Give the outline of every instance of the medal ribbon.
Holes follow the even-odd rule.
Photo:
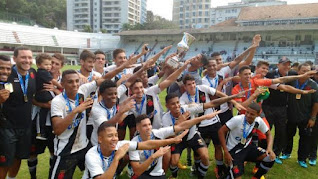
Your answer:
[[[104,159],[104,155],[103,157],[100,147],[100,145],[98,145],[97,149],[99,154],[102,161],[103,167],[103,171],[104,171],[109,168],[113,160],[115,155],[115,151],[112,151],[111,156],[110,155],[108,163],[107,167],[106,167]]]
[[[26,96],[27,96],[28,83],[30,75],[28,71],[25,77],[25,82],[22,77],[22,76],[18,71],[16,66],[13,67],[13,68],[17,73],[19,80],[19,84],[20,82],[21,89],[25,97]]]
[[[215,85],[213,85],[208,75],[206,75],[206,77],[210,85],[210,87],[211,87],[216,89],[218,84],[218,80],[217,75],[214,79]]]
[[[116,106],[115,104],[112,108],[113,112],[111,113],[110,111],[105,105],[103,101],[101,101],[100,104],[106,111],[107,113],[107,119],[110,120],[113,116],[114,118],[114,116],[116,113]]]

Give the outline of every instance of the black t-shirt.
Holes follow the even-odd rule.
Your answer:
[[[316,82],[310,79],[309,79],[304,89],[305,90],[315,89],[316,91],[317,92],[311,94],[301,95],[301,99],[296,99],[296,94],[294,94],[288,93],[288,120],[294,122],[307,121],[310,119],[313,105],[318,102],[318,87]],[[296,80],[291,82],[288,84],[296,88],[297,84]]]
[[[50,82],[53,78],[53,77],[50,72],[44,69],[41,69],[39,68],[36,73],[36,90],[37,92],[43,90],[43,84],[46,83],[50,83]]]
[[[270,106],[279,107],[287,106],[287,96],[288,96],[286,92],[278,90],[276,90],[269,88],[270,92],[270,97],[263,101],[262,105],[266,105]],[[272,79],[282,77],[282,76],[277,69],[270,72],[266,75],[266,78]],[[287,75],[297,75],[297,73],[295,74],[289,71]]]
[[[12,68],[12,72],[8,79],[8,82],[12,83],[13,87],[13,91],[10,95],[9,97],[3,105],[3,112],[5,116],[7,119],[4,125],[4,127],[9,128],[27,128],[31,127],[31,120],[32,100],[34,95],[36,91],[36,83],[35,74],[36,72],[32,67],[29,71],[30,75],[27,92],[28,102],[24,102],[24,95],[23,93],[20,85],[18,76],[16,71]],[[23,76],[23,80],[25,80],[25,76]]]

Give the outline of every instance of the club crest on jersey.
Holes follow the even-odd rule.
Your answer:
[[[200,145],[203,145],[203,143],[202,139],[199,139],[197,140]]]
[[[6,157],[4,156],[0,156],[0,163],[2,163],[6,162]]]

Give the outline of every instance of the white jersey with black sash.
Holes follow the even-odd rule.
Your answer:
[[[145,162],[149,157],[157,151],[158,150],[154,149],[152,150],[142,150],[130,151],[129,154],[130,161],[133,161],[141,163]],[[153,129],[152,132],[151,139],[149,140],[157,140],[164,139],[175,134],[174,131],[174,127],[172,126],[170,127],[166,127],[158,129]],[[151,176],[160,176],[165,175],[164,171],[162,167],[162,156],[154,160],[145,172]],[[132,141],[139,142],[143,142],[139,134],[132,139]]]
[[[85,156],[85,170],[82,179],[92,179],[100,175],[104,174],[104,173],[110,166],[114,158],[116,151],[122,146],[127,143],[129,143],[129,147],[128,151],[132,151],[137,149],[138,145],[138,142],[130,141],[122,140],[124,141],[118,141],[115,151],[112,152],[110,156],[106,157],[102,155],[99,145],[93,147],[89,150],[88,151]]]
[[[186,92],[184,92],[180,98],[180,104],[184,105],[182,104],[205,103],[210,102],[209,94],[210,95],[214,96],[216,92],[217,91],[213,88],[205,85],[197,85],[195,95],[192,96],[190,95]],[[212,125],[220,121],[218,116],[216,115],[215,117],[202,121],[199,125],[199,127],[203,127],[207,126]],[[213,108],[209,108],[204,110],[204,113],[201,113],[197,116],[201,116],[201,115],[213,113],[216,110]]]
[[[152,123],[152,125],[154,129],[160,129],[158,128],[162,127],[162,119],[161,121],[162,111],[161,106],[158,95],[161,91],[158,85],[155,85],[151,87],[146,89],[143,97],[141,103],[137,104],[136,102],[135,106],[136,107],[132,109],[129,114],[134,114],[135,118],[136,117],[142,114],[146,114],[150,119]]]
[[[195,117],[195,115],[199,114],[200,113],[204,112],[203,108],[203,104],[192,104],[188,105],[182,105],[181,108],[181,112],[182,114],[187,111],[190,112],[191,118],[190,120]],[[178,118],[176,118],[172,116],[170,110],[163,115],[162,120],[163,127],[172,126],[174,126]],[[183,138],[186,140],[191,140],[193,137],[197,132],[197,126],[195,125],[190,128],[188,134]]]
[[[88,140],[86,134],[86,128],[87,122],[85,109],[82,113],[78,113],[73,120],[73,122],[69,125],[65,131],[59,135],[56,135],[54,142],[54,155],[59,156],[64,156],[72,154],[85,148],[88,144]],[[89,96],[92,91],[96,91],[97,87],[96,83],[95,81],[82,85],[79,89],[75,100],[69,99],[65,92],[58,95],[52,100],[51,107],[51,118],[55,117],[59,117],[64,119],[67,115],[79,105]]]
[[[246,120],[245,115],[237,115],[239,116],[235,116],[232,118],[225,124],[230,131],[229,132],[227,136],[226,144],[229,151],[235,148],[235,149],[240,150],[246,147],[250,142],[252,138],[252,132],[254,128],[255,128],[259,129],[262,133],[266,133],[269,129],[261,117],[256,117],[254,122],[250,125]]]

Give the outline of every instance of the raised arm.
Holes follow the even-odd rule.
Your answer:
[[[188,133],[188,130],[185,130],[183,133],[173,138],[158,140],[149,140],[141,142],[138,143],[137,151],[138,150],[149,150],[158,148],[164,146],[169,145],[175,143],[177,143],[176,144],[181,142],[183,137]]]
[[[309,78],[313,76],[313,75],[317,73],[317,71],[313,70],[311,71],[309,71],[304,74],[300,75],[290,76],[286,76],[278,78],[272,79],[272,83],[274,84],[281,83],[281,84],[288,83],[288,82],[296,80],[302,78]]]
[[[269,130],[264,134],[266,134],[267,148],[266,150],[267,156],[268,154],[273,161],[276,157],[275,153],[273,151],[273,139],[271,133],[271,131]]]
[[[244,95],[246,91],[244,91],[240,92],[240,93],[229,96],[226,96],[215,99],[209,102],[203,104],[203,108],[206,109],[215,107],[219,106],[224,103],[227,102],[228,102],[236,98],[240,97]]]
[[[228,102],[231,102],[235,107],[236,108],[239,110],[247,110],[245,108],[248,106],[243,106],[234,100],[233,99]],[[219,97],[228,97],[225,93],[218,91],[217,90],[215,95]],[[236,97],[238,96],[234,97],[234,98],[238,98]]]
[[[281,84],[277,87],[277,90],[282,90],[289,93],[296,94],[310,94],[315,92],[317,91],[313,89],[309,90],[301,90],[289,85]]]
[[[241,68],[243,66],[248,65],[246,66],[250,65],[254,57],[257,47],[258,47],[261,40],[261,36],[258,34],[256,34],[253,39],[252,45],[251,45],[249,53],[245,60],[239,63],[239,68]]]
[[[135,96],[134,95],[129,97],[120,104],[118,112],[115,115],[115,116],[107,121],[106,122],[106,123],[113,124],[121,123],[127,116],[126,113],[127,112],[133,108],[134,108],[135,101],[134,100]]]
[[[182,67],[178,69],[174,72],[167,78],[163,81],[159,83],[159,87],[161,91],[162,91],[168,87],[174,82],[176,81],[179,76],[186,68],[190,62],[189,60],[187,61],[186,61]]]
[[[183,130],[191,128],[192,126],[197,124],[204,120],[213,118],[214,117],[220,113],[222,111],[216,111],[214,112],[209,114],[203,115],[199,117],[194,118],[190,120],[184,120],[183,122],[179,123],[178,124],[174,126],[174,131],[176,134]],[[178,119],[179,120],[181,116],[183,117],[183,115],[181,115]]]

